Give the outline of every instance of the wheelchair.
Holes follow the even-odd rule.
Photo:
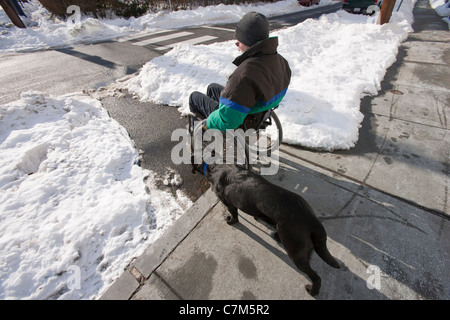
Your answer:
[[[227,130],[226,134],[221,133],[215,136],[222,136],[222,140],[223,152],[219,151],[220,155],[214,154],[215,159],[221,158],[224,163],[233,163],[247,170],[257,162],[264,163],[264,158],[270,157],[272,153],[277,151],[282,141],[283,133],[281,123],[277,115],[274,110],[275,108],[260,113],[250,114],[246,117],[242,125],[234,130]],[[189,123],[188,128],[190,136],[191,155],[196,152],[203,152],[205,145],[203,138],[203,126],[206,120],[197,114],[195,117],[189,114],[188,119]],[[194,137],[202,137],[200,141]],[[190,162],[194,163],[194,158],[192,157]],[[201,146],[197,145],[201,141]],[[215,130],[210,131],[221,132]]]

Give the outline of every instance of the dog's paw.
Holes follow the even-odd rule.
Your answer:
[[[232,218],[234,217],[230,215],[226,217],[226,221],[228,225],[231,225],[237,223],[239,221],[238,218]]]

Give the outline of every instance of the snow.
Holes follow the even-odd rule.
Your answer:
[[[74,94],[55,98],[42,93],[30,91],[22,94],[21,100],[0,107],[0,231],[0,299],[84,299],[95,298],[119,276],[134,257],[138,256],[174,221],[192,204],[181,192],[176,197],[155,187],[154,181],[159,177],[137,165],[138,155],[125,129],[109,116],[98,100],[79,94]],[[68,283],[75,275],[68,270],[78,268],[80,290],[70,290]]]
[[[109,116],[98,99],[79,93],[73,93],[58,97],[39,92],[23,92],[20,100],[0,106],[0,299],[97,299],[135,258],[157,239],[192,203],[180,191],[173,195],[156,185],[181,185],[180,177],[172,171],[163,178],[136,165],[139,155],[125,129]],[[352,148],[357,141],[359,128],[363,117],[359,109],[361,96],[376,95],[387,68],[395,61],[398,47],[411,31],[413,0],[404,0],[399,11],[395,11],[390,23],[382,26],[376,25],[376,17],[353,15],[341,11],[274,32],[280,42],[279,52],[289,61],[294,75],[288,93],[277,111],[283,125],[285,142],[327,150]],[[166,29],[191,25],[237,22],[247,11],[257,11],[270,15],[303,10],[295,0],[289,0],[268,4],[238,6],[224,5],[170,13],[149,14],[137,19],[94,19],[83,16],[80,23],[72,25],[51,19],[49,13],[35,0],[25,3],[29,28],[23,30],[10,25],[4,12],[0,9],[0,54],[93,42],[138,32]],[[238,53],[232,41],[207,45],[179,45],[166,54],[148,62],[138,74],[115,86],[124,86],[141,99],[179,107],[181,113],[188,112],[187,99],[193,90],[205,91],[208,84],[214,81],[224,83],[235,67],[230,63]]]

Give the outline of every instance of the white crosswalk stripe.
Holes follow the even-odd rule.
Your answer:
[[[162,33],[169,32],[169,30],[158,30],[160,31],[155,31],[151,32],[147,31],[142,31],[138,33],[133,34],[128,36],[121,37],[117,39],[115,39],[119,42],[123,42],[131,40],[134,40],[148,36],[150,36]]]
[[[226,31],[233,32],[236,30],[232,29],[224,28],[220,27],[208,26],[201,26],[204,28],[217,30]]]
[[[150,32],[148,31],[144,31],[134,34],[116,39],[119,42],[123,42],[130,41],[131,44],[144,47],[147,46],[154,50],[163,51],[171,49],[180,43],[193,44],[198,44],[213,40],[218,38],[218,36],[208,35],[200,35],[196,36],[194,32],[185,31],[175,32],[172,30],[159,30]],[[200,28],[209,29],[213,29],[221,31],[225,31],[234,32],[234,30],[225,28],[210,26],[203,26]],[[178,37],[179,38],[189,36],[193,37],[190,39],[178,41]],[[170,33],[165,35],[164,33]]]
[[[145,46],[149,44],[152,44],[169,40],[185,36],[191,35],[194,33],[190,32],[181,32],[177,33],[148,39],[132,43],[135,45],[141,46]]]
[[[188,44],[197,44],[211,40],[218,38],[214,36],[201,36],[201,37],[190,39],[183,41],[182,41],[168,45],[155,48],[157,50],[167,50],[172,48],[178,44],[183,44],[181,43]]]

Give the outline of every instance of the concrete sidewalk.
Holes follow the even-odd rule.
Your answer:
[[[450,147],[447,121],[450,103],[450,33],[446,23],[441,21],[425,0],[418,0],[414,12],[416,21],[413,27],[415,31],[400,48],[396,63],[388,70],[378,96],[363,98],[361,108],[365,116],[357,146],[349,151],[319,152],[283,145],[280,154],[280,170],[276,176],[265,176],[270,181],[302,195],[315,210],[327,231],[329,251],[342,263],[342,269],[332,269],[314,253],[310,264],[322,278],[321,294],[313,298],[303,288],[311,281],[293,265],[281,245],[270,237],[271,230],[251,217],[240,213],[240,223],[229,227],[224,220],[226,209],[209,190],[155,243],[125,271],[100,299],[367,299],[450,299],[450,211],[448,204]]]

